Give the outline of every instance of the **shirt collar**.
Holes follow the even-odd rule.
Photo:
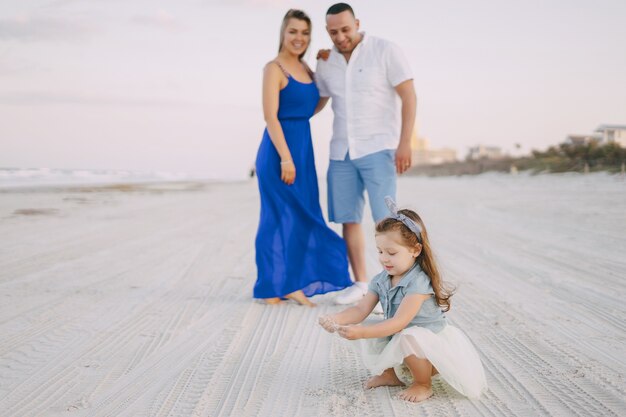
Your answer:
[[[364,44],[369,38],[369,36],[366,36],[366,32],[364,31],[362,32],[358,32],[361,34],[362,38],[360,42],[359,41],[359,45],[362,44]]]
[[[404,274],[398,283],[394,288],[405,287],[409,284],[410,280],[417,276],[422,270],[418,262],[415,262],[413,266]],[[387,289],[390,289],[390,277],[389,273],[385,271],[385,278],[383,281]]]

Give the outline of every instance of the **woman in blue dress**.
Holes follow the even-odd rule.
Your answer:
[[[256,249],[257,279],[254,289],[254,297],[273,304],[287,298],[304,305],[315,306],[307,297],[342,289],[352,285],[349,275],[345,241],[326,225],[321,211],[309,120],[318,110],[319,94],[311,71],[302,59],[310,42],[311,20],[303,11],[291,9],[284,17],[281,29],[279,55],[265,66],[263,82],[263,103],[264,117],[267,125],[257,154],[256,169],[261,200],[260,220],[255,243]]]

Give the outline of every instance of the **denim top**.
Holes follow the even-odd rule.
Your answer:
[[[417,262],[409,271],[407,271],[395,287],[391,288],[391,276],[384,270],[373,278],[369,285],[369,290],[378,295],[380,301],[385,315],[385,319],[389,319],[395,315],[405,295],[409,294],[432,294],[432,296],[423,302],[421,308],[407,326],[417,326],[426,328],[436,333],[440,331],[445,327],[447,323],[445,315],[439,306],[436,302],[430,278],[421,268]]]

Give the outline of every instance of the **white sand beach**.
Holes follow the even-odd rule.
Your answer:
[[[393,398],[400,388],[361,389],[369,375],[348,341],[324,332],[316,323],[318,315],[338,310],[329,294],[313,298],[320,305],[314,310],[289,303],[270,307],[250,299],[255,278],[254,243],[259,205],[256,183],[196,183],[0,190],[0,415],[4,417],[67,416],[285,416],[626,416],[626,179],[605,174],[523,175],[513,176],[489,174],[474,177],[400,178],[397,204],[416,209],[425,220],[445,278],[459,288],[447,317],[473,340],[484,362],[490,390],[479,400],[467,400],[436,377],[433,398],[415,405]],[[378,272],[372,234],[368,234],[369,273]],[[374,228],[370,219],[365,230]]]

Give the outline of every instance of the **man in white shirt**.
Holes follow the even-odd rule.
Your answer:
[[[327,58],[318,60],[315,80],[323,101],[332,98],[332,107],[334,115],[333,132],[330,147],[330,163],[327,176],[329,221],[343,224],[343,236],[346,242],[350,264],[355,278],[355,284],[335,298],[338,304],[349,304],[360,300],[367,292],[367,276],[365,258],[365,241],[361,224],[364,202],[364,194],[366,190],[374,220],[379,221],[389,214],[383,198],[388,195],[395,199],[396,187],[396,175],[405,172],[411,165],[410,139],[415,123],[416,99],[412,73],[399,48],[391,42],[359,32],[359,22],[350,6],[344,3],[338,3],[329,8],[326,15],[327,31],[334,45]]]

